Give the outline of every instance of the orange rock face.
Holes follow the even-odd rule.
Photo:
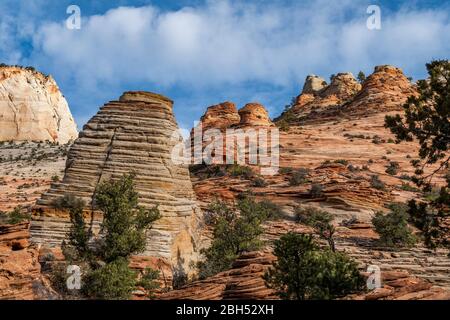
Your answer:
[[[250,103],[245,105],[242,109],[239,110],[240,120],[239,127],[260,127],[273,126],[272,122],[265,107],[258,103]]]
[[[263,276],[266,271],[276,258],[268,252],[250,252],[241,255],[234,263],[232,269],[218,274],[210,278],[192,283],[182,289],[169,292],[158,297],[163,300],[181,299],[194,300],[214,300],[231,299],[235,300],[240,299],[264,300],[277,299],[274,291],[266,287]]]
[[[212,106],[208,107],[207,111],[201,118],[201,122],[203,126],[203,131],[210,128],[225,129],[231,126],[235,125],[239,123],[240,119],[237,109],[234,103],[230,102],[224,102],[217,105]]]
[[[359,111],[360,113],[378,111],[376,112],[385,111],[402,110],[403,105],[409,96],[414,95],[416,92],[415,88],[403,73],[401,69],[391,66],[386,65],[384,66],[376,66],[373,74],[368,77],[364,82],[361,91],[355,96],[353,100],[346,108],[347,112]]]
[[[291,110],[297,120],[303,123],[308,122],[312,123],[343,119],[344,118],[353,118],[379,112],[386,112],[400,110],[409,96],[413,95],[416,91],[413,84],[406,78],[401,69],[391,66],[386,65],[375,67],[374,73],[367,78],[362,85],[357,82],[351,73],[340,73],[332,77],[331,83],[318,90],[312,90],[311,85],[307,85],[311,80],[308,76],[302,94],[296,99],[296,103]],[[282,115],[279,119],[283,119]]]
[[[41,268],[38,259],[38,252],[37,248],[33,246],[29,246],[29,222],[26,222],[13,225],[0,225],[0,300],[10,299],[11,300],[21,300],[44,299],[49,298],[53,293],[48,288],[47,281],[41,276],[40,272]]]

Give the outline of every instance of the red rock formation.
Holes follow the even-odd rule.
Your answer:
[[[45,299],[54,294],[48,287],[47,281],[40,275],[40,265],[38,259],[38,252],[37,248],[33,246],[29,246],[29,222],[24,222],[13,225],[0,225],[0,300],[10,299],[15,300]]]
[[[295,118],[302,122],[323,122],[333,120],[341,120],[344,118],[353,118],[357,116],[365,116],[372,113],[400,110],[409,96],[414,95],[416,91],[413,84],[406,78],[401,69],[391,66],[386,65],[375,67],[374,73],[365,80],[362,86],[357,82],[351,73],[340,73],[333,77],[330,84],[320,89],[319,85],[314,91],[309,83],[311,79],[307,78],[302,94],[297,97],[295,105],[291,109],[291,116],[289,121],[296,121]],[[292,120],[292,114],[296,117]],[[282,115],[279,120],[283,119]]]
[[[240,122],[238,127],[261,127],[274,126],[269,116],[267,111],[264,106],[258,103],[249,103],[239,110]]]
[[[409,96],[416,94],[416,90],[412,84],[403,73],[401,69],[387,65],[375,67],[374,73],[367,78],[364,82],[361,91],[357,94],[349,105],[345,109],[346,112],[357,112],[362,113],[386,111],[401,110],[403,105]]]
[[[351,73],[340,73],[332,77],[330,84],[324,86],[318,90],[314,90],[308,89],[312,86],[307,84],[311,81],[309,77],[307,78],[301,95],[297,97],[296,104],[292,107],[292,111],[298,116],[307,116],[311,114],[321,113],[333,106],[340,106],[353,98],[361,88],[361,85],[359,84]]]
[[[201,117],[200,121],[202,124],[204,130],[212,128],[225,129],[230,127],[239,123],[240,119],[238,112],[234,103],[230,102],[224,102],[217,105],[209,106],[205,114]]]
[[[189,284],[183,288],[159,295],[158,299],[167,300],[179,299],[194,300],[239,300],[243,299],[256,300],[265,300],[278,299],[275,291],[267,287],[262,277],[269,267],[272,265],[276,258],[268,252],[249,252],[241,255],[233,265],[232,269],[218,274],[209,278]],[[430,282],[412,275],[406,271],[383,271],[381,275],[382,287],[368,292],[350,295],[344,298],[346,300],[450,300],[450,290],[432,285]],[[362,274],[368,276],[367,272]]]
[[[275,258],[273,255],[267,252],[250,252],[241,255],[235,262],[231,270],[226,271],[204,280],[194,282],[179,290],[175,290],[162,295],[158,298],[164,300],[180,299],[195,300],[249,299],[256,300],[263,300],[278,299],[274,291],[266,287],[264,279],[262,277]]]

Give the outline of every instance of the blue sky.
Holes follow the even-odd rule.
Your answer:
[[[226,100],[233,101],[241,108],[245,103],[255,101],[263,103],[273,117],[277,116],[292,97],[299,94],[305,77],[312,73],[328,79],[331,74],[349,71],[356,74],[360,69],[369,75],[377,64],[392,64],[402,68],[407,75],[417,79],[425,77],[425,63],[433,59],[450,58],[450,1],[369,1],[361,0],[271,1],[259,0],[235,1],[231,0],[205,1],[183,0],[179,1],[109,0],[84,1],[74,0],[1,0],[0,5],[0,62],[12,64],[31,65],[43,72],[52,74],[63,92],[80,127],[106,102],[118,98],[124,90],[146,90],[165,94],[174,100],[176,117],[181,127],[190,128],[209,106]],[[68,30],[65,25],[67,7],[72,4],[79,5],[83,21],[80,30]],[[381,30],[370,30],[366,27],[367,7],[373,3],[381,7]]]

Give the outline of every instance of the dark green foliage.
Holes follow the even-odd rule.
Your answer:
[[[289,179],[289,185],[292,186],[296,186],[307,183],[309,180],[308,181],[309,170],[304,168],[301,168],[296,170],[291,173],[291,177]]]
[[[6,214],[5,215],[6,219],[6,223],[11,224],[17,224],[25,221],[29,221],[30,219],[30,215],[26,213],[23,213],[22,207],[18,206],[14,208],[14,210]]]
[[[418,86],[419,95],[410,97],[404,106],[405,112],[403,119],[400,115],[390,116],[386,116],[385,125],[388,128],[395,134],[398,141],[411,141],[415,138],[419,141],[420,145],[419,157],[428,164],[435,163],[442,160],[441,167],[445,167],[450,160],[450,156],[446,154],[449,147],[450,141],[450,62],[445,60],[440,61],[434,61],[426,65],[430,77],[429,80],[421,80],[417,82]]]
[[[363,83],[366,79],[366,77],[363,71],[359,71],[358,75],[357,76],[358,81],[361,83]]]
[[[154,298],[154,291],[159,288],[160,285],[159,285],[158,281],[160,273],[158,270],[155,270],[150,268],[146,268],[141,277],[137,283],[137,285],[143,287],[148,293],[148,297],[150,298]]]
[[[258,176],[253,179],[252,184],[255,187],[265,187],[269,184],[261,177]]]
[[[234,261],[240,253],[259,249],[262,243],[259,236],[263,233],[262,223],[270,219],[277,219],[282,213],[278,206],[268,201],[256,202],[251,198],[246,197],[238,200],[236,205],[231,205],[227,203],[219,201],[212,203],[208,210],[208,214],[205,219],[207,224],[213,226],[213,240],[211,245],[208,249],[201,251],[206,259],[198,264],[199,276],[202,279],[220,272],[229,269]]]
[[[412,192],[418,192],[421,190],[413,186],[408,183],[402,183],[401,188],[400,186],[401,190]]]
[[[54,204],[57,208],[70,210],[71,228],[69,234],[69,243],[63,243],[63,251],[67,260],[83,267],[82,292],[87,298],[102,299],[128,299],[132,291],[138,283],[137,276],[128,266],[128,260],[131,255],[140,253],[145,249],[146,239],[146,232],[154,221],[160,217],[158,208],[146,209],[138,205],[138,193],[134,190],[134,174],[124,175],[119,181],[105,181],[98,186],[95,196],[95,205],[103,214],[103,220],[101,224],[101,239],[97,239],[95,244],[89,244],[92,237],[90,229],[85,222],[83,212],[85,205],[83,201],[71,195],[67,195],[56,200]],[[149,275],[144,274],[143,279],[148,280],[156,274],[151,271]]]
[[[318,184],[313,184],[310,189],[309,193],[312,198],[319,198],[323,196],[323,189],[324,189],[322,185]]]
[[[448,235],[448,229],[445,225],[444,221],[446,217],[444,211],[433,205],[430,205],[424,202],[418,203],[414,200],[411,200],[408,204],[409,209],[408,210],[412,224],[421,230],[423,239],[426,246],[432,249],[442,246],[450,246]]]
[[[101,250],[104,260],[108,262],[113,261],[121,257],[128,258],[132,254],[142,252],[145,248],[146,241],[145,232],[153,222],[160,218],[159,210],[156,207],[151,209],[146,209],[138,205],[138,194],[134,189],[133,175],[126,175],[118,181],[107,181],[100,184],[97,190],[95,198],[95,205],[103,212],[104,218],[102,225],[102,229],[105,234]]]
[[[84,201],[71,195],[66,195],[54,201],[54,205],[60,208],[65,208],[69,210],[71,225],[68,237],[69,239],[69,245],[64,244],[62,248],[65,255],[69,261],[80,260],[84,260],[92,258],[92,251],[89,247],[90,232],[85,224],[83,212],[85,205]]]
[[[273,267],[268,270],[264,277],[268,286],[277,290],[280,297],[284,299],[309,300],[325,300],[338,298],[362,290],[365,283],[357,268],[357,264],[343,253],[333,252],[329,250],[321,250],[310,235],[305,235],[293,233],[289,233],[275,241],[274,254],[278,257]]]
[[[332,223],[334,218],[331,214],[325,211],[311,207],[301,208],[303,207],[297,207],[295,210],[296,217],[298,222],[312,227],[318,235],[322,238],[327,241],[330,248],[334,253],[335,250],[335,242],[334,240],[335,228]]]
[[[84,284],[82,288],[83,293],[88,297],[95,299],[114,300],[129,299],[133,290],[134,290],[137,284],[135,272],[130,269],[128,265],[128,260],[124,258],[120,258],[103,265],[88,273],[83,279]]]
[[[400,167],[398,163],[399,162],[391,161],[385,171],[387,173],[391,175],[395,175],[398,174]]]
[[[348,165],[348,161],[344,159],[337,159],[339,160],[335,160],[334,163],[340,163],[338,164]]]
[[[376,231],[380,237],[380,244],[391,247],[396,246],[412,246],[416,241],[416,239],[408,225],[408,217],[407,208],[405,205],[397,204],[389,204],[390,213],[384,214],[378,211],[372,219],[372,222]]]
[[[372,175],[370,181],[371,187],[372,187],[379,190],[385,190],[385,184],[381,181],[377,175]]]
[[[426,192],[432,189],[432,179],[436,173],[449,169],[450,156],[448,153],[450,141],[450,62],[446,60],[437,60],[426,65],[430,79],[417,81],[419,95],[410,97],[404,107],[404,115],[386,116],[384,125],[394,133],[398,141],[411,141],[416,140],[420,143],[419,158],[410,161],[416,168],[415,175],[412,180]],[[439,246],[449,246],[450,244],[447,239],[448,231],[444,222],[450,213],[450,179],[447,179],[447,185],[442,187],[437,197],[428,197],[426,203],[418,203],[414,200],[409,203],[409,211],[412,221],[422,232],[426,244],[432,248]],[[435,164],[440,164],[428,174],[424,175],[424,166]]]
[[[255,175],[253,171],[250,167],[238,165],[239,164],[233,164],[227,168],[227,171],[231,176],[236,177],[240,177],[249,180],[251,180],[254,176]]]
[[[290,167],[281,167],[279,170],[279,174],[288,174],[292,173],[294,169]]]

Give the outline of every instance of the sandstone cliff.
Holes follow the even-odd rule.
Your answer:
[[[204,130],[211,129],[209,128],[225,129],[230,127],[239,123],[240,119],[238,112],[234,103],[230,102],[224,102],[217,105],[211,106],[207,108],[207,110],[200,120],[202,124]]]
[[[29,245],[29,222],[24,222],[14,225],[4,224],[0,224],[0,300],[10,299],[19,300],[46,299],[54,297],[54,292],[49,288],[48,281],[40,274],[41,268],[38,259],[38,248]]]
[[[98,183],[106,179],[115,179],[133,170],[136,174],[135,184],[140,197],[139,202],[146,207],[158,206],[163,217],[155,223],[148,235],[148,244],[144,255],[166,259],[173,265],[181,265],[187,270],[191,261],[195,261],[199,244],[197,225],[200,218],[187,167],[173,164],[171,157],[173,146],[179,142],[171,138],[178,129],[172,110],[172,101],[162,96],[146,92],[126,92],[116,101],[109,102],[87,123],[69,152],[64,177],[61,183],[54,183],[49,191],[38,200],[32,225],[33,241],[46,244],[59,245],[65,236],[68,226],[68,215],[52,209],[51,205],[53,200],[67,193],[83,198],[88,206],[87,211],[93,209],[95,214],[95,206],[92,202]],[[101,217],[94,216],[94,226]]]
[[[52,77],[44,75],[31,69],[27,69],[18,67],[0,67],[0,141],[47,141],[58,142],[64,144],[71,140],[75,140],[78,135],[77,128],[66,101]]]
[[[248,103],[238,111],[234,103],[230,102],[224,102],[219,104],[208,107],[204,115],[199,119],[204,131],[205,130],[213,128],[223,130],[228,128],[259,127],[274,126],[265,107],[259,103]]]
[[[272,122],[267,111],[264,106],[258,103],[248,103],[242,108],[238,111],[240,118],[239,127],[264,127],[273,126]]]
[[[416,94],[416,90],[410,81],[406,77],[401,69],[387,65],[375,67],[374,73],[369,76],[364,82],[361,90],[354,98],[350,104],[346,107],[346,111],[350,112],[359,111],[361,113],[365,111],[369,112],[372,111],[389,111],[402,110],[403,105],[409,96]]]
[[[414,85],[406,78],[401,69],[387,65],[375,67],[374,73],[367,78],[362,85],[357,82],[351,73],[340,73],[332,77],[331,82],[328,86],[322,78],[313,75],[306,78],[302,93],[296,99],[289,112],[282,115],[277,120],[285,120],[291,123],[312,123],[341,120],[347,118],[352,118],[364,116],[375,113],[401,110],[402,106],[406,101],[409,96],[414,95],[416,91]]]

